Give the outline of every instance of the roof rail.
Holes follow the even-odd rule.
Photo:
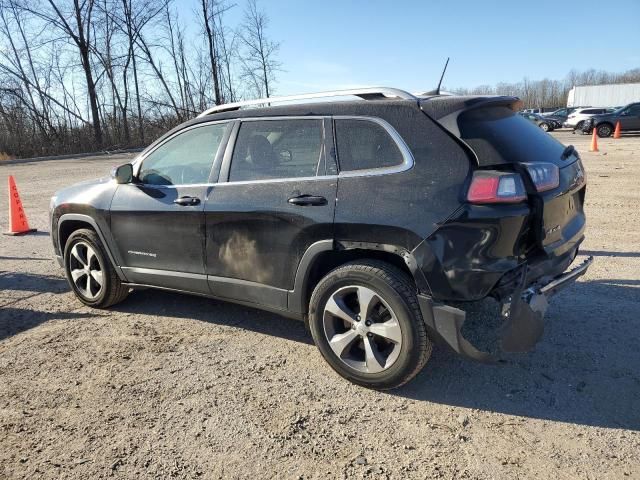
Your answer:
[[[198,117],[202,117],[210,114],[238,110],[243,107],[266,105],[283,102],[294,102],[320,98],[326,98],[344,96],[356,96],[366,100],[370,100],[382,98],[398,98],[408,100],[418,100],[415,96],[408,92],[399,89],[382,87],[372,87],[366,88],[330,91],[288,96],[274,97],[243,101],[215,106],[203,111]]]

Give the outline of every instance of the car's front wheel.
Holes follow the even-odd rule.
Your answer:
[[[105,308],[120,302],[128,295],[129,288],[122,284],[109,260],[98,236],[92,229],[79,229],[72,233],[65,245],[64,256],[65,271],[69,284],[76,296],[82,303],[95,308]]]
[[[550,129],[550,125],[544,122],[540,124],[540,127],[543,131],[548,132]]]
[[[380,261],[363,261],[349,263],[335,269],[325,276],[319,283],[312,294],[309,310],[309,325],[314,340],[324,358],[334,370],[350,381],[369,388],[382,389],[395,388],[409,381],[423,368],[431,354],[432,344],[427,335],[414,288],[406,275],[396,267]]]
[[[602,124],[597,126],[596,130],[598,137],[605,138],[611,136],[613,132],[613,126],[612,126],[608,124]]]

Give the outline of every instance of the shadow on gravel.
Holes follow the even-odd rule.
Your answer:
[[[0,341],[17,334],[38,326],[50,320],[86,318],[94,316],[94,315],[86,313],[60,312],[43,312],[26,309],[7,307],[0,307]]]
[[[29,261],[33,260],[38,261],[47,261],[51,260],[50,258],[34,257],[22,257],[8,256],[4,256],[0,255],[0,260],[4,260],[23,261]]]
[[[579,283],[554,299],[547,314],[549,325],[536,351],[529,354],[508,355],[496,365],[483,365],[464,360],[443,347],[436,349],[432,358],[422,373],[406,386],[389,394],[420,400],[540,419],[603,427],[640,430],[640,349],[637,344],[640,321],[640,288],[626,285],[637,281],[611,279]]]
[[[262,334],[279,337],[306,344],[312,344],[311,336],[307,332],[302,322],[291,319],[275,314],[230,303],[207,298],[148,289],[133,291],[124,302],[109,309],[121,312],[151,315],[155,314],[177,318],[193,319],[219,325],[236,327]]]
[[[7,290],[14,290],[21,291],[61,293],[69,289],[66,279],[58,277],[17,272],[0,271],[0,291]]]
[[[627,257],[632,258],[636,257],[640,258],[640,252],[615,252],[617,251],[610,252],[606,251],[586,250],[580,250],[581,255],[603,256],[618,257]]]
[[[35,232],[31,232],[23,235],[17,235],[20,236],[50,236],[50,233],[47,231],[36,230]]]

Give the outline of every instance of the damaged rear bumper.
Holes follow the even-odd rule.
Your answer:
[[[523,270],[520,283],[513,292],[502,304],[502,314],[504,322],[500,330],[501,349],[506,352],[525,352],[531,350],[541,337],[544,329],[544,317],[548,304],[549,298],[568,286],[585,273],[593,261],[593,257],[589,257],[578,266],[561,274],[554,278],[541,280],[532,285],[525,287],[526,269]],[[481,362],[491,362],[496,359],[494,355],[479,350],[463,337],[461,331],[466,315],[464,311],[451,306],[434,303],[430,297],[420,294],[418,298],[422,314],[428,329],[433,337],[447,344],[460,355]]]

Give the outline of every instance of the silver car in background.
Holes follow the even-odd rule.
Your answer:
[[[602,114],[607,112],[607,108],[597,107],[589,107],[585,108],[579,108],[574,111],[568,115],[567,119],[562,126],[572,128],[575,130],[580,130],[584,124],[585,121],[596,115]]]

